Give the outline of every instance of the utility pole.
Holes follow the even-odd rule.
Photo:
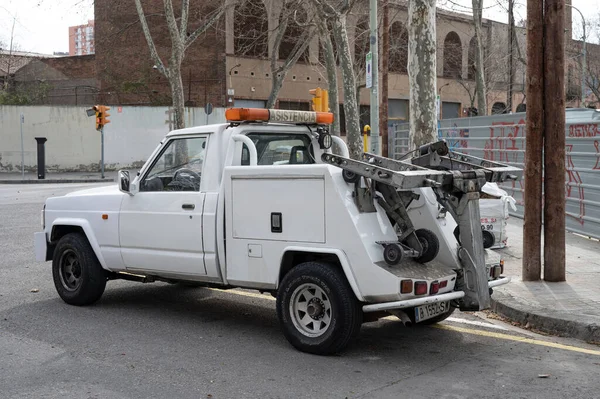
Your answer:
[[[378,71],[379,67],[378,54],[378,31],[377,27],[378,21],[377,4],[378,0],[370,0],[370,50],[372,58],[372,83],[370,99],[371,145],[371,149],[374,154],[379,154],[379,114]]]
[[[565,131],[565,94],[564,90],[565,40],[564,28],[565,24],[565,0],[545,0],[544,17],[544,154],[544,280],[554,282],[565,281],[565,146],[566,142]]]
[[[527,105],[525,163],[524,174],[525,186],[524,199],[525,205],[523,235],[523,249],[522,280],[527,281],[536,281],[541,279],[541,241],[542,219],[542,186],[544,114],[544,89],[543,85],[544,67],[544,29],[544,0],[527,0],[527,60],[526,87]]]
[[[380,117],[380,129],[382,137],[382,149],[381,156],[388,157],[388,93],[388,82],[389,62],[390,40],[389,11],[389,7],[388,0],[383,0],[382,4],[383,24],[382,40],[381,85],[381,101],[379,113]]]

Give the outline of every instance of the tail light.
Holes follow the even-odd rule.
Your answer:
[[[400,285],[402,294],[412,293],[413,289],[413,284],[412,280],[408,279],[409,280],[402,280]]]
[[[446,280],[444,280],[439,283],[439,288],[442,289],[447,287],[448,281]]]
[[[424,281],[416,281],[414,285],[415,291],[415,295],[423,295],[427,294],[427,283]]]
[[[430,295],[434,295],[438,293],[440,284],[438,283],[440,282],[434,281],[436,282],[432,282],[430,286]]]

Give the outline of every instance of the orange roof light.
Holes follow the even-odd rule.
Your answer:
[[[226,110],[225,116],[227,121],[269,121],[269,109],[247,108],[231,108]]]
[[[333,114],[328,112],[297,111],[273,109],[245,108],[231,108],[226,110],[225,116],[228,121],[265,121],[287,123],[329,124],[333,124]]]

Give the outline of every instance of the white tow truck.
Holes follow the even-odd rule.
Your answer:
[[[37,261],[52,261],[53,280],[59,296],[71,305],[89,305],[101,298],[108,280],[187,282],[224,289],[238,287],[268,292],[276,297],[277,314],[286,338],[298,350],[325,355],[343,350],[358,333],[363,322],[391,313],[405,322],[435,323],[446,318],[457,308],[467,311],[489,308],[491,287],[507,283],[499,265],[486,266],[480,232],[478,196],[484,182],[518,177],[520,170],[449,152],[443,141],[422,147],[405,160],[392,160],[365,153],[362,160],[350,160],[344,141],[328,133],[327,126],[334,118],[328,113],[239,108],[226,110],[228,123],[188,128],[169,132],[136,176],[120,170],[118,185],[85,190],[47,199],[42,212],[42,231],[34,234]],[[445,219],[454,217],[460,229],[460,241],[446,227]]]

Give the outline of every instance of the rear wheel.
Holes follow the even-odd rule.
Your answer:
[[[52,267],[54,284],[59,295],[65,302],[74,305],[89,305],[99,300],[105,289],[107,278],[107,273],[101,266],[86,237],[79,233],[72,233],[64,236],[60,239],[54,252]]]
[[[360,305],[342,272],[330,264],[317,262],[307,262],[294,267],[285,277],[282,282],[277,295],[277,313],[284,335],[292,345],[300,351],[322,355],[332,354],[340,351],[347,347],[358,334],[362,323],[362,311]]]

